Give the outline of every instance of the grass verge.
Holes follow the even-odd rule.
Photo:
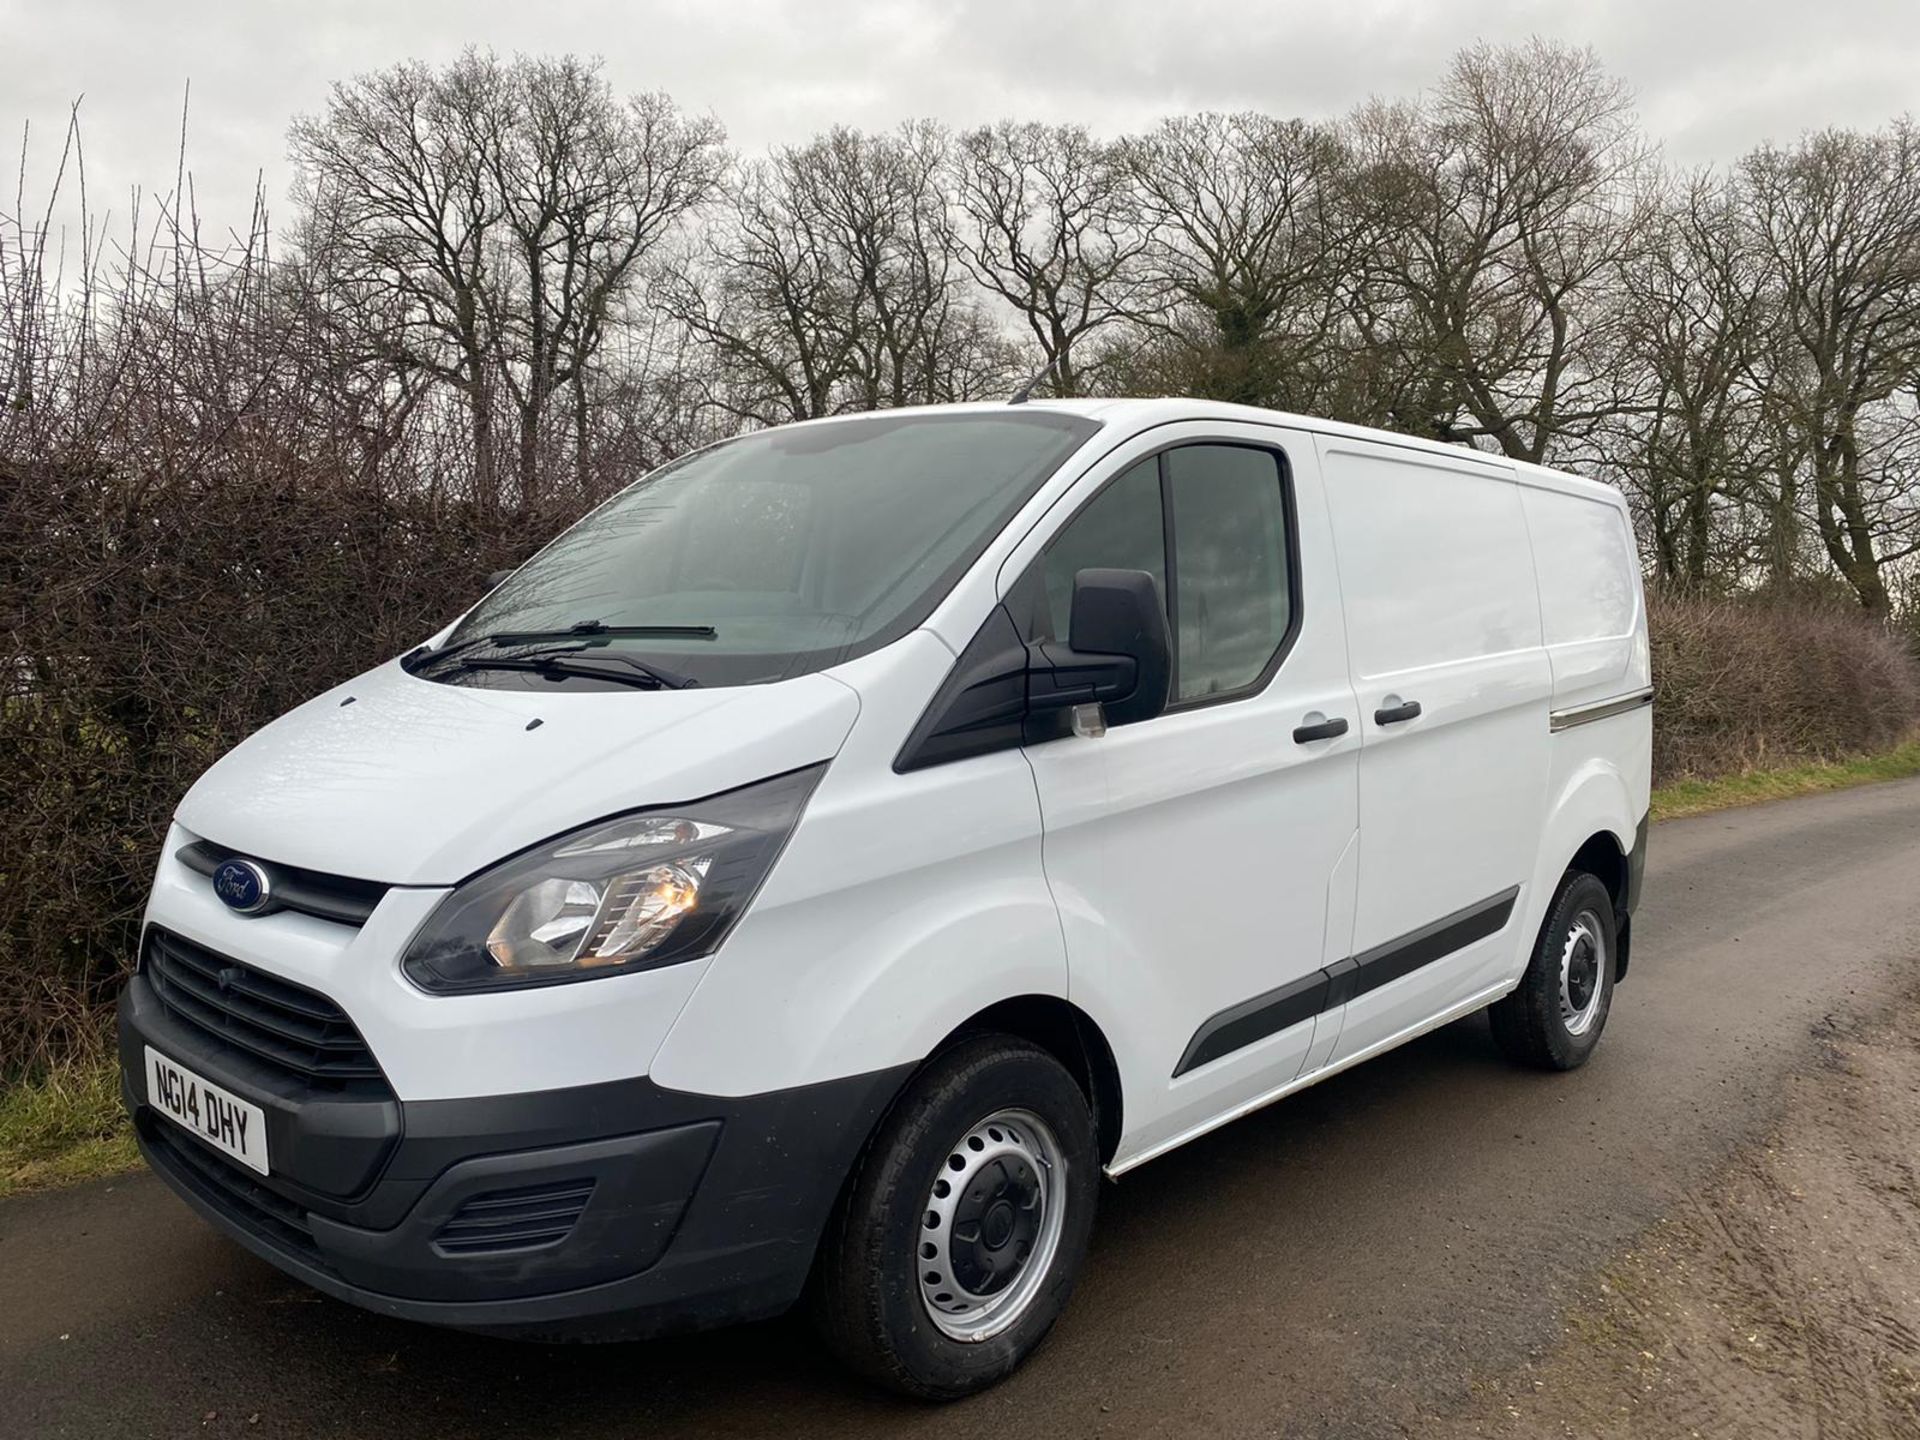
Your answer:
[[[1650,797],[1653,820],[1681,818],[1744,805],[1920,775],[1920,738],[1913,739],[1888,752],[1833,762],[1820,762],[1754,771],[1708,779],[1687,779],[1656,788]]]
[[[102,1057],[58,1067],[39,1078],[0,1086],[0,1198],[123,1172],[137,1163],[137,1151],[120,1102],[118,1065],[110,1052]]]

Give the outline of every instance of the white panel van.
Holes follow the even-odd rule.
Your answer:
[[[833,1348],[869,1377],[920,1396],[957,1397],[1008,1374],[1062,1312],[1085,1252],[1101,1180],[1434,1027],[1486,1007],[1499,1045],[1525,1064],[1566,1071],[1593,1052],[1626,965],[1647,832],[1652,696],[1639,566],[1623,501],[1603,485],[1461,449],[1256,409],[1172,400],[941,407],[835,419],[748,434],[670,464],[595,510],[421,647],[312,700],[239,745],[192,786],[165,845],[119,1022],[127,1101],[149,1163],[204,1216],[262,1257],[329,1295],[394,1316],[523,1337],[628,1336],[770,1316],[806,1299]]]

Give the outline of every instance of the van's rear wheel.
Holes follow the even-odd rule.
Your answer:
[[[1067,1071],[1048,1053],[1010,1036],[983,1036],[966,1041],[939,1056],[899,1100],[864,1157],[824,1243],[813,1309],[828,1345],[855,1369],[884,1385],[922,1398],[951,1399],[982,1389],[1007,1375],[1039,1344],[1067,1302],[1090,1234],[1099,1177],[1094,1128],[1087,1099]]]
[[[1612,898],[1604,884],[1591,874],[1572,870],[1563,877],[1542,926],[1530,963],[1518,987],[1488,1009],[1495,1040],[1512,1059],[1541,1068],[1567,1071],[1585,1063],[1597,1043],[1610,1011],[1616,967],[1617,935]]]

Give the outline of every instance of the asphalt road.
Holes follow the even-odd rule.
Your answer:
[[[1786,1074],[1817,1062],[1816,1033],[1835,1019],[1870,1013],[1920,982],[1920,780],[1666,824],[1655,829],[1633,967],[1594,1062],[1568,1077],[1522,1073],[1502,1063],[1477,1016],[1238,1123],[1105,1187],[1090,1266],[1069,1314],[1026,1370],[990,1394],[944,1410],[899,1404],[843,1378],[797,1326],[783,1323],[645,1345],[553,1349],[474,1339],[375,1318],[306,1292],[213,1233],[147,1176],[0,1204],[0,1436],[288,1435],[369,1437],[978,1434],[1192,1434],[1354,1437],[1419,1433],[1419,1416],[1464,1401],[1473,1378],[1505,1374],[1560,1336],[1560,1310],[1594,1268],[1773,1118]]]

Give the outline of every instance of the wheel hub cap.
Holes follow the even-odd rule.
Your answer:
[[[1604,988],[1602,981],[1609,960],[1599,918],[1590,910],[1582,910],[1569,927],[1560,965],[1560,1009],[1563,1022],[1570,1035],[1583,1035],[1596,1021]]]
[[[948,1154],[926,1200],[916,1258],[923,1303],[935,1326],[952,1338],[972,1342],[1000,1333],[1019,1320],[1043,1285],[1063,1228],[1064,1168],[1057,1141],[1040,1118],[1025,1111],[1003,1109],[972,1127]]]
[[[1583,1008],[1591,997],[1594,987],[1595,973],[1590,945],[1583,944],[1575,953],[1570,967],[1568,981],[1569,997],[1575,1008]]]
[[[982,1296],[997,1293],[1014,1278],[1030,1254],[1042,1217],[1043,1193],[1033,1167],[1019,1156],[1005,1156],[979,1168],[969,1180],[954,1214],[950,1245],[951,1275],[965,1290]]]

